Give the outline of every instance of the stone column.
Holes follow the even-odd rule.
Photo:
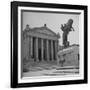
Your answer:
[[[36,55],[35,53],[36,59],[37,62],[38,60],[38,38],[36,36],[35,43],[35,49],[36,53],[35,51]]]
[[[30,37],[30,50],[29,48],[30,52],[30,58],[32,58],[33,54],[33,37]]]
[[[53,61],[53,40],[51,40],[51,58]]]
[[[54,41],[55,45],[55,60],[57,60],[57,49],[58,49],[57,45],[57,41]]]
[[[49,59],[49,42],[50,41],[46,40],[46,50],[47,62]]]
[[[44,58],[44,49],[43,44],[44,40],[42,38],[41,40],[41,60],[45,59]]]

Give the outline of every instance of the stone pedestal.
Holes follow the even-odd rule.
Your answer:
[[[78,54],[79,56],[79,46],[73,46],[62,50],[58,52],[58,57],[57,64],[59,65],[66,66],[78,66],[79,65],[79,61],[78,58],[79,60]],[[62,65],[62,64],[63,64],[64,65]]]

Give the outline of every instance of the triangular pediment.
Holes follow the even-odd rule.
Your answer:
[[[49,35],[54,36],[56,36],[56,33],[49,29],[50,28],[44,27],[40,27],[42,28],[34,28],[32,31],[40,33]]]
[[[26,26],[25,32],[36,34],[41,35],[42,34],[43,36],[43,34],[47,36],[47,35],[50,36],[48,35],[52,36],[57,37],[59,36],[45,25],[47,24],[43,25],[45,26],[39,27],[30,28]]]

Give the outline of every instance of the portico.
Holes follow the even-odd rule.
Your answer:
[[[26,28],[24,31],[24,40],[27,40],[26,43],[23,44],[27,44],[29,45],[25,45],[23,46],[28,46],[24,48],[28,48],[28,49],[24,51],[25,55],[24,57],[27,57],[29,61],[32,57],[34,60],[35,61],[48,61],[57,60],[57,56],[58,46],[58,40],[59,36],[48,28],[46,25],[46,24],[42,27],[35,28],[29,29],[31,28],[27,27]]]

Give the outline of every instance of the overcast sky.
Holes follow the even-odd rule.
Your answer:
[[[73,27],[75,30],[75,32],[73,32],[73,31],[69,33],[68,38],[68,39],[71,45],[72,44],[79,44],[79,15],[77,14],[63,14],[57,13],[59,14],[53,13],[49,13],[37,12],[39,13],[35,12],[25,12],[21,13],[24,15],[22,15],[23,23],[22,22],[23,26],[22,24],[23,31],[28,23],[29,24],[31,28],[36,27],[41,27],[45,24],[47,24],[48,29],[49,28],[56,33],[59,33],[61,37],[59,40],[59,44],[62,45],[62,33],[63,33],[61,29],[60,30],[61,24],[63,24],[67,23],[68,19],[73,19],[74,23],[73,21]]]

